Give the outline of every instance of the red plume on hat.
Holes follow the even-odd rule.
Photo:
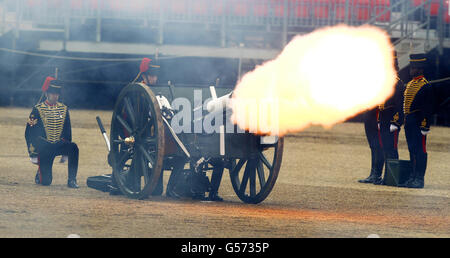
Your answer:
[[[48,90],[49,86],[51,81],[56,80],[56,79],[50,76],[48,76],[45,81],[42,87],[42,91],[45,92]]]
[[[151,62],[151,59],[147,58],[143,58],[140,65],[140,72],[142,73],[148,71],[149,67],[149,63]]]

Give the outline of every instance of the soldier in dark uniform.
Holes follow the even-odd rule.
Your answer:
[[[377,122],[379,113],[379,108],[378,106],[366,112],[363,115],[364,126],[366,137],[368,141],[371,152],[371,168],[370,173],[368,177],[364,179],[358,180],[358,182],[363,183],[377,183],[381,181],[381,177],[384,161],[384,156],[381,144],[380,137],[381,137]]]
[[[397,76],[397,82],[395,86],[394,93],[384,104],[379,105],[378,122],[378,128],[380,132],[381,140],[380,145],[383,151],[384,159],[399,159],[398,148],[398,136],[400,132],[400,128],[402,125],[404,120],[403,107],[403,96],[405,88],[405,85],[401,79]],[[399,70],[398,63],[396,52],[394,52],[395,68],[398,74]],[[380,180],[378,180],[373,183],[378,184],[384,183]]]
[[[382,175],[383,168],[386,159],[398,159],[398,152],[397,148],[398,144],[398,136],[403,119],[403,114],[402,110],[404,85],[400,78],[397,76],[397,82],[395,86],[394,94],[382,104],[368,111],[363,115],[365,132],[371,151],[371,170],[368,177],[357,181],[361,183],[383,184]],[[395,67],[398,73],[399,70],[396,52],[394,52]]]
[[[29,154],[32,162],[39,166],[35,179],[36,184],[49,185],[52,183],[52,167],[55,156],[62,155],[61,163],[68,159],[68,181],[67,186],[71,188],[78,188],[76,180],[78,165],[79,151],[77,145],[72,140],[70,117],[68,107],[62,103],[58,102],[61,91],[62,83],[51,77],[47,77],[42,89],[46,96],[46,100],[38,104],[33,108],[28,121],[25,132],[25,136]]]
[[[426,66],[426,54],[412,54],[410,57],[410,74],[413,79],[407,84],[404,94],[404,103],[403,108],[405,116],[405,134],[409,152],[411,164],[413,169],[408,180],[399,186],[413,188],[424,188],[424,178],[426,170],[427,162],[426,139],[427,135],[430,131],[431,116],[433,112],[433,94],[431,84],[424,78],[424,70]]]

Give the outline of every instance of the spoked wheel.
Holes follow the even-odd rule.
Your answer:
[[[135,83],[127,86],[122,90],[118,97],[114,110],[111,123],[111,146],[113,174],[116,181],[122,193],[131,198],[140,199],[147,198],[151,192],[155,189],[162,171],[164,150],[164,126],[159,105],[155,96],[148,86],[140,83]]]
[[[284,138],[279,138],[276,144],[270,145],[261,145],[259,151],[254,155],[246,159],[238,159],[233,162],[233,165],[230,170],[230,177],[233,188],[238,197],[244,202],[254,204],[262,202],[270,193],[276,181],[281,166],[284,142]]]

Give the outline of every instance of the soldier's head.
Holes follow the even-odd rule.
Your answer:
[[[154,61],[151,63],[152,60],[148,58],[144,58],[141,62],[140,69],[141,75],[143,79],[145,84],[150,85],[154,85],[157,83],[160,67],[158,63]]]
[[[410,73],[411,77],[416,77],[424,74],[425,66],[426,68],[427,59],[425,54],[421,53],[419,54],[411,54],[410,57]]]
[[[47,89],[45,92],[48,103],[54,105],[59,99],[61,92],[62,86],[62,82],[58,80],[55,79],[50,81]]]

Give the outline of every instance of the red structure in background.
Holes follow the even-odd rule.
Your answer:
[[[224,1],[214,0],[163,0],[170,3],[166,11],[176,14],[182,15],[190,12],[195,15],[219,15],[238,16],[242,17],[251,15],[257,17],[284,17],[285,13],[284,0],[228,0]],[[288,0],[288,13],[289,17],[300,19],[307,19],[313,17],[317,19],[328,19],[345,20],[346,4],[346,0]],[[144,9],[152,9],[154,12],[160,9],[161,0],[154,0],[150,1],[142,0],[108,0],[104,1],[98,0],[69,0],[70,8],[74,10],[79,10],[83,8],[87,8],[94,10],[101,8],[109,10],[136,11],[141,11]],[[379,15],[391,6],[391,0],[349,0],[348,19],[352,18],[362,22],[369,20],[371,17]],[[26,4],[31,7],[45,5],[49,8],[54,8],[56,9],[64,7],[64,0],[27,0]],[[431,16],[438,16],[440,0],[433,0],[429,8]],[[448,0],[444,1],[445,8],[443,17],[446,23],[450,23],[449,5]],[[377,21],[386,22],[390,20],[391,13],[389,11],[377,18]],[[411,0],[412,6],[418,6],[426,0]],[[187,7],[192,2],[192,8]]]

